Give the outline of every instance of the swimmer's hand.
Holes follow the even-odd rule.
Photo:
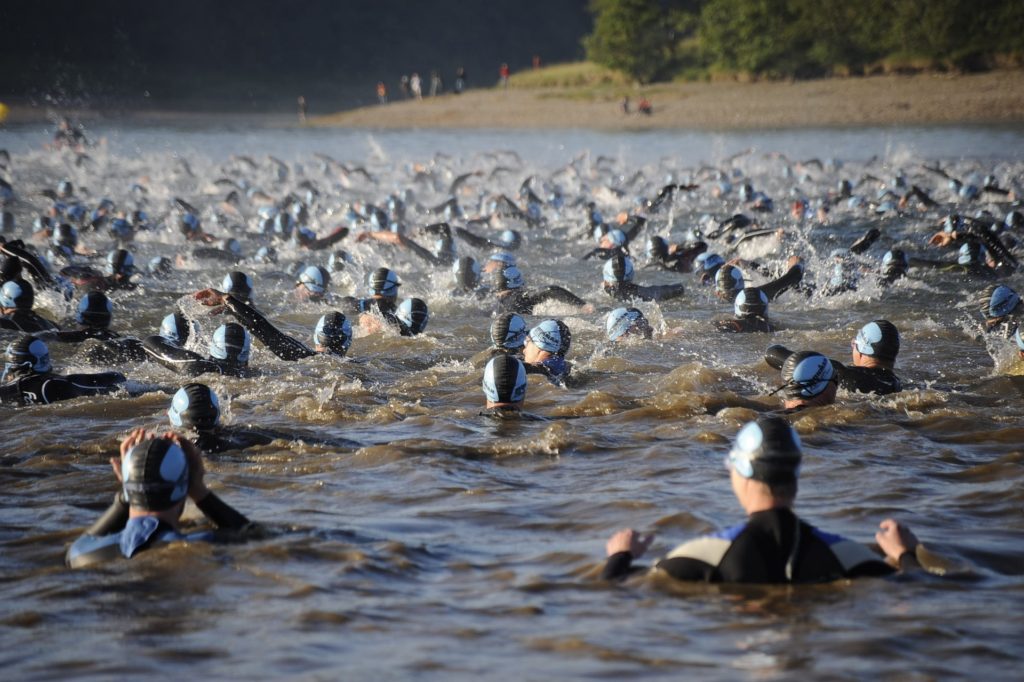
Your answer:
[[[609,539],[606,544],[606,553],[608,557],[621,552],[627,552],[631,554],[634,559],[640,558],[651,545],[655,537],[653,533],[644,536],[630,528],[615,532]]]
[[[110,458],[110,464],[119,483],[123,483],[122,466],[122,462],[124,458],[131,449],[140,442],[148,438],[154,437],[152,433],[147,433],[145,429],[140,427],[133,430],[123,439],[120,445],[120,456]]]
[[[936,232],[929,240],[929,244],[933,246],[949,246],[957,237],[956,232]]]
[[[875,539],[887,558],[898,564],[901,556],[907,552],[914,552],[918,545],[918,540],[912,531],[907,527],[900,524],[894,519],[885,519],[880,524],[880,529],[876,534]]]
[[[216,314],[223,311],[227,301],[227,294],[211,288],[207,288],[199,291],[194,294],[195,299],[205,306],[216,307],[210,314]]]
[[[596,310],[595,306],[591,303],[587,303],[581,307],[580,311],[584,314],[593,314]]]

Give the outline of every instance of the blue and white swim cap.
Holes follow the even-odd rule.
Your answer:
[[[352,329],[351,324],[344,314],[334,311],[322,316],[318,321],[313,334],[314,345],[325,348],[339,355],[344,355],[352,343]]]
[[[527,377],[524,365],[519,359],[505,354],[500,354],[491,359],[486,365],[482,382],[482,389],[488,401],[498,403],[518,403],[525,399],[527,387]]]
[[[563,343],[563,338],[562,329],[555,320],[545,320],[533,328],[529,333],[529,338],[540,350],[551,353],[559,353]]]
[[[816,352],[810,351],[804,351],[788,356],[781,369],[782,377],[786,382],[783,387],[786,395],[791,398],[812,398],[824,392],[835,378],[834,368],[828,358]]]
[[[632,282],[635,273],[634,266],[631,258],[620,253],[607,260],[603,268],[603,281],[610,283]]]
[[[168,413],[169,420],[173,426],[202,430],[211,429],[217,425],[220,414],[219,401],[215,393],[206,385],[199,383],[190,383],[179,389],[173,397]]]
[[[402,301],[395,313],[396,317],[406,326],[412,334],[418,334],[424,332],[429,321],[429,311],[426,302],[418,298],[410,298]]]
[[[251,349],[251,337],[248,331],[238,323],[228,323],[219,327],[215,332],[209,346],[210,355],[215,359],[232,362],[241,366],[249,361]]]
[[[900,349],[901,340],[897,328],[890,322],[886,320],[877,320],[869,323],[860,329],[854,341],[857,351],[864,355],[887,361],[894,361]]]
[[[802,457],[802,446],[798,435],[789,423],[779,416],[762,417],[743,426],[738,433],[727,459],[730,466],[742,477],[772,484],[795,482],[799,474]]]

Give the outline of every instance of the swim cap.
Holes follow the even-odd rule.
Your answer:
[[[92,291],[83,296],[79,304],[75,318],[77,322],[91,328],[108,328],[112,319],[113,304],[104,293],[97,291]]]
[[[1008,229],[1016,229],[1024,226],[1024,214],[1016,210],[1011,210],[1005,215],[1004,224]]]
[[[223,240],[221,246],[222,249],[231,253],[236,256],[241,256],[242,252],[242,248],[241,245],[237,239],[229,237]]]
[[[518,249],[521,244],[521,235],[516,230],[507,229],[502,231],[498,238],[504,247],[514,250]]]
[[[277,253],[275,248],[271,246],[262,246],[257,251],[253,257],[253,260],[258,263],[277,263]]]
[[[0,308],[12,308],[26,311],[31,310],[34,304],[34,291],[31,284],[27,281],[21,278],[6,282],[0,288]]]
[[[718,269],[715,276],[716,288],[719,293],[728,296],[732,296],[744,289],[744,277],[742,271],[737,267],[733,265],[724,265]]]
[[[324,295],[330,283],[330,275],[325,269],[319,266],[307,266],[301,273],[298,278],[297,284],[303,286],[311,295],[319,297]]]
[[[118,275],[128,277],[135,273],[134,263],[134,259],[131,253],[124,249],[111,250],[107,257],[108,275],[114,276]]]
[[[784,389],[786,396],[790,398],[812,398],[822,393],[827,389],[830,382],[834,380],[834,369],[828,358],[816,352],[810,351],[791,354],[785,361],[781,369],[782,377],[786,382],[780,390]]]
[[[964,244],[960,247],[957,260],[958,264],[965,266],[980,264],[984,262],[985,258],[985,249],[980,243],[972,241]]]
[[[481,268],[475,259],[469,256],[462,256],[453,264],[452,271],[457,285],[461,288],[467,290],[475,289],[479,285],[481,273]]]
[[[326,348],[331,352],[338,355],[344,355],[350,346],[352,339],[352,326],[343,313],[332,311],[322,316],[318,321],[313,334],[314,343],[318,346]]]
[[[198,218],[191,213],[185,213],[181,218],[179,225],[180,232],[187,236],[187,235],[200,230],[200,222]]]
[[[667,242],[664,238],[655,235],[648,238],[646,249],[646,254],[648,258],[653,260],[658,259],[665,259],[668,255],[668,246]]]
[[[251,349],[251,337],[248,331],[238,323],[231,322],[220,326],[215,332],[209,346],[209,353],[214,359],[230,362],[242,366],[248,362]]]
[[[225,294],[232,295],[244,301],[251,301],[254,287],[252,278],[246,273],[239,271],[232,271],[225,275],[221,286]]]
[[[65,180],[60,181],[57,187],[57,193],[61,198],[65,198],[70,197],[73,193],[73,186],[70,180],[65,179]]]
[[[905,274],[909,266],[909,260],[905,253],[899,249],[892,249],[884,254],[882,261],[884,274],[888,275]]]
[[[616,283],[631,282],[634,276],[634,266],[630,257],[620,253],[607,260],[603,268],[603,278],[605,282],[612,283]]]
[[[772,416],[760,418],[743,426],[738,433],[728,456],[729,465],[742,477],[759,481],[772,485],[796,482],[799,473],[802,456],[800,439],[794,429],[781,417]]]
[[[527,377],[524,365],[520,360],[510,355],[500,354],[491,359],[486,365],[482,382],[483,391],[488,401],[499,403],[518,403],[525,399],[527,384]]]
[[[497,291],[503,291],[522,288],[525,284],[520,270],[514,266],[509,266],[493,273],[492,278],[494,286]]]
[[[454,255],[456,251],[454,242],[450,235],[443,235],[435,240],[435,254],[439,256],[448,255]]]
[[[327,268],[329,272],[336,273],[344,270],[346,264],[353,262],[351,257],[345,250],[338,250],[331,254],[328,260]]]
[[[865,325],[858,333],[855,339],[855,345],[859,353],[885,361],[894,361],[900,349],[900,338],[897,328],[890,322],[886,320],[876,320]]]
[[[122,218],[115,218],[110,225],[110,230],[111,236],[120,241],[129,241],[133,236],[133,230],[128,221]]]
[[[4,376],[12,372],[16,374],[31,371],[39,373],[49,372],[52,367],[48,346],[44,341],[33,335],[26,335],[8,345],[5,354],[5,361]]]
[[[718,254],[711,253],[709,254],[700,254],[704,256],[702,260],[699,255],[697,258],[701,260],[703,269],[706,273],[714,271],[725,263],[724,258]]]
[[[290,238],[293,225],[292,217],[286,213],[278,213],[273,220],[273,229],[274,235],[282,239]]]
[[[989,287],[984,291],[981,302],[981,309],[984,316],[988,319],[994,319],[1004,317],[1015,311],[1020,304],[1021,300],[1018,294],[1008,286],[1002,285],[994,285]]]
[[[179,345],[184,346],[188,340],[191,334],[198,332],[198,326],[196,322],[191,321],[179,312],[175,312],[166,316],[162,321],[158,334],[162,337]]]
[[[528,335],[525,321],[519,314],[506,312],[500,315],[492,322],[490,329],[490,337],[493,343],[497,347],[513,350],[522,348]]]
[[[202,430],[208,430],[217,426],[220,414],[219,402],[215,393],[206,385],[199,383],[190,383],[179,389],[173,397],[168,413],[169,420],[173,426]]]
[[[395,316],[409,329],[412,334],[417,334],[421,333],[425,330],[429,320],[429,312],[426,304],[422,299],[416,298],[405,299],[398,307]]]
[[[608,231],[605,235],[611,243],[613,247],[617,247],[620,248],[626,246],[627,240],[625,233],[620,229],[616,228]]]
[[[529,333],[529,338],[540,350],[555,354],[560,353],[563,344],[562,329],[555,320],[545,320],[533,328]]]
[[[515,256],[507,252],[502,251],[498,251],[491,254],[487,260],[501,263],[507,266],[514,266],[517,264],[517,260]]]
[[[747,287],[740,291],[736,296],[734,302],[734,313],[736,317],[741,318],[758,316],[763,317],[767,316],[768,304],[768,298],[762,290],[756,287]]]
[[[6,256],[0,264],[0,282],[5,282],[15,280],[20,278],[23,272],[23,267],[20,259],[14,256]]]
[[[60,223],[54,230],[51,241],[54,246],[65,246],[74,249],[78,242],[78,233],[76,229],[69,224],[65,223]]]
[[[189,483],[189,468],[186,455],[178,444],[168,438],[156,438],[143,441],[131,448],[122,461],[123,493],[131,506],[151,511],[162,511],[170,508],[187,497]]]
[[[627,308],[621,307],[611,311],[608,315],[606,322],[606,331],[609,341],[615,341],[627,333],[638,332],[645,338],[651,338],[652,329],[641,311],[634,307]]]
[[[368,278],[368,286],[372,294],[388,297],[397,297],[398,289],[400,283],[396,274],[388,268],[382,267],[373,271]]]

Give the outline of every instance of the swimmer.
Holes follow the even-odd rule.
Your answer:
[[[783,414],[792,414],[810,407],[830,405],[835,402],[838,380],[834,369],[829,359],[819,353],[811,351],[803,351],[792,354],[786,358],[781,367],[781,372],[784,383],[770,394],[783,392]]]
[[[875,538],[885,555],[884,559],[859,543],[821,531],[801,520],[793,511],[797,494],[802,448],[799,437],[789,424],[779,417],[763,417],[741,428],[726,461],[734,494],[747,516],[746,522],[715,534],[696,539],[678,546],[655,564],[651,571],[682,581],[737,583],[818,583],[846,578],[890,575],[898,570],[906,572],[921,569],[915,553],[919,542],[910,529],[891,519],[883,520]],[[612,534],[606,546],[607,560],[602,573],[604,580],[617,580],[644,569],[632,565],[651,546],[653,535],[643,536],[630,528]]]
[[[69,547],[65,563],[72,568],[88,567],[119,558],[131,558],[141,551],[176,542],[211,542],[218,539],[218,534],[209,531],[184,534],[180,522],[186,499],[190,499],[205,516],[221,531],[241,532],[250,524],[249,520],[224,502],[206,487],[205,470],[201,453],[191,442],[172,433],[159,436],[137,428],[123,440],[120,447],[120,458],[111,458],[111,466],[121,487],[108,510]]]
[[[239,241],[234,238],[226,238],[221,243],[219,247],[197,247],[192,250],[192,257],[196,259],[207,260],[213,260],[226,263],[235,264],[243,260],[242,247]]]
[[[878,279],[880,285],[885,286],[891,285],[900,279],[906,276],[910,265],[909,257],[900,249],[892,249],[883,255],[880,275]]]
[[[719,320],[715,322],[715,326],[718,331],[733,333],[773,333],[777,330],[775,326],[768,318],[768,297],[758,287],[747,287],[737,293],[734,302],[734,318],[727,320]]]
[[[603,286],[605,293],[616,300],[626,302],[637,299],[645,301],[664,301],[678,298],[684,295],[684,286],[680,284],[642,286],[634,283],[633,279],[635,272],[632,260],[628,255],[618,254],[606,261],[603,267]]]
[[[484,263],[482,268],[483,274],[489,274],[503,270],[508,267],[517,266],[517,260],[514,255],[505,251],[500,251],[490,254],[488,258]]]
[[[173,397],[167,413],[171,425],[176,429],[185,430],[185,435],[201,452],[215,454],[269,444],[276,440],[295,441],[339,447],[359,447],[358,443],[343,439],[325,440],[249,426],[233,425],[227,426],[220,423],[221,414],[218,397],[208,386],[200,383],[190,383],[179,389]]]
[[[110,328],[113,316],[113,304],[103,292],[93,291],[81,297],[74,320],[79,328],[41,332],[37,335],[45,341],[78,344],[91,340],[97,341],[100,345],[90,350],[89,361],[99,364],[112,364],[122,362],[134,362],[146,360],[146,354],[140,340],[132,337],[125,337]]]
[[[8,345],[5,355],[5,365],[3,375],[0,379],[0,401],[22,405],[45,404],[86,396],[110,393],[119,389],[126,380],[125,376],[116,372],[107,372],[91,374],[75,374],[63,376],[53,373],[48,345],[36,336],[26,335]]]
[[[518,313],[502,313],[492,321],[489,332],[493,344],[489,352],[493,357],[502,354],[511,355],[521,359],[528,333],[525,320]]]
[[[481,286],[481,280],[482,270],[480,264],[473,258],[469,256],[462,256],[452,265],[452,271],[455,287],[451,292],[453,296],[468,296],[478,299],[487,298],[491,293],[488,287]]]
[[[477,235],[464,228],[458,227],[455,233],[464,241],[475,248],[482,249],[486,249],[491,248],[508,251],[515,251],[519,249],[522,244],[522,239],[521,235],[518,231],[510,229],[503,230],[495,240]]]
[[[344,239],[349,233],[349,228],[345,226],[339,226],[326,236],[318,238],[315,232],[306,227],[301,227],[295,230],[294,236],[294,240],[299,247],[315,251],[328,249]]]
[[[404,299],[398,307],[394,316],[398,323],[399,333],[403,336],[415,336],[424,332],[430,319],[429,311],[426,302],[418,298]]]
[[[369,313],[376,313],[380,315],[393,315],[397,307],[397,297],[400,284],[398,277],[393,271],[384,266],[373,271],[367,278],[367,285],[371,295],[367,298],[359,299],[349,296],[342,299],[347,308],[346,312],[350,312],[354,314]]]
[[[518,268],[514,266],[510,266],[492,273],[492,286],[496,299],[495,312],[513,312],[521,314],[533,314],[534,307],[544,302],[554,301],[580,307],[586,309],[588,306],[587,302],[562,287],[553,285],[538,290],[530,291],[524,289],[524,280]]]
[[[662,237],[654,235],[648,238],[646,249],[648,261],[647,267],[656,266],[672,272],[690,272],[694,270],[695,259],[701,254],[705,253],[708,247],[705,242],[699,241],[689,244],[670,244]]]
[[[61,269],[60,274],[72,282],[76,287],[88,290],[98,290],[105,291],[115,289],[130,290],[139,286],[132,280],[137,271],[134,264],[134,257],[130,252],[124,249],[116,249],[109,252],[106,259],[106,272],[100,272],[89,266],[80,266],[72,265]]]
[[[527,373],[523,364],[519,359],[509,355],[499,354],[489,360],[485,368],[482,383],[482,387],[486,402],[484,410],[479,414],[493,419],[505,420],[510,419],[542,420],[544,418],[522,411],[527,389]]]
[[[307,301],[321,303],[326,302],[329,295],[328,288],[331,282],[331,276],[325,268],[311,265],[303,269],[297,279],[295,287],[296,298],[301,301]]]
[[[221,288],[225,294],[230,295],[241,301],[253,305],[254,283],[252,278],[249,274],[239,271],[232,271],[226,274],[221,284]]]
[[[701,285],[707,285],[714,282],[718,271],[725,263],[724,257],[716,253],[710,253],[705,251],[697,256],[694,261],[694,273],[698,275]]]
[[[979,306],[984,319],[984,331],[998,333],[1009,338],[1018,323],[1018,319],[1023,308],[1020,296],[1011,288],[1002,284],[986,287],[979,298]]]
[[[318,321],[313,333],[314,348],[281,331],[252,306],[232,295],[212,289],[206,289],[195,294],[195,298],[204,305],[216,308],[211,314],[226,311],[235,317],[242,326],[280,359],[288,361],[295,361],[322,353],[344,357],[352,341],[352,330],[351,325],[342,312],[333,311],[322,316]]]
[[[57,324],[41,316],[32,309],[34,304],[34,289],[30,283],[19,278],[4,283],[0,289],[0,330],[10,330],[31,333],[60,329]]]
[[[830,358],[831,364],[836,373],[839,387],[849,391],[885,395],[902,391],[902,382],[894,371],[895,361],[900,349],[900,336],[896,326],[886,320],[874,320],[860,329],[851,344],[852,366],[845,365]],[[773,345],[766,350],[765,357],[767,364],[780,370],[793,352],[781,345]]]
[[[564,359],[571,346],[571,333],[564,321],[548,319],[541,322],[530,331],[524,343],[523,358],[527,374],[542,374],[555,384],[564,387],[571,371],[571,364]]]
[[[169,342],[162,336],[148,337],[143,341],[143,345],[150,359],[176,372],[194,376],[206,373],[217,373],[225,375],[244,377],[254,374],[248,365],[251,351],[251,337],[248,331],[238,323],[231,322],[220,326],[214,333],[209,345],[209,354],[206,358],[192,351]]]
[[[653,330],[641,311],[634,307],[625,308],[621,307],[611,311],[608,315],[606,321],[606,332],[608,340],[612,342],[622,342],[632,339],[639,339],[650,340],[653,334]]]
[[[356,238],[356,242],[363,242],[369,239],[380,242],[387,243],[407,249],[429,264],[436,267],[450,267],[457,258],[455,246],[447,222],[433,225],[429,225],[424,228],[425,231],[436,233],[435,250],[432,252],[399,232],[385,231],[369,231],[359,233]]]
[[[734,259],[718,268],[715,277],[716,295],[719,299],[727,301],[735,301],[736,295],[746,287],[746,279],[739,265],[746,265],[756,269],[759,265],[753,262],[748,262]],[[769,301],[774,301],[783,293],[791,288],[799,286],[804,276],[804,266],[800,257],[792,255],[787,262],[787,271],[781,276],[771,281],[757,286],[765,295]]]

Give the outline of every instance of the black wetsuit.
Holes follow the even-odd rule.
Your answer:
[[[401,244],[406,247],[413,253],[431,265],[438,267],[450,267],[457,259],[457,254],[453,251],[442,251],[438,253],[434,253],[425,248],[414,241],[404,236],[400,236]]]
[[[191,376],[196,376],[207,373],[215,373],[225,375],[243,377],[251,376],[255,373],[248,368],[247,364],[239,364],[210,357],[205,358],[170,341],[162,336],[154,335],[142,340],[143,347],[149,359],[162,365],[173,371]]]
[[[509,312],[523,314],[532,314],[535,306],[548,301],[555,301],[583,307],[587,302],[560,286],[549,286],[542,289],[531,291],[520,289],[513,289],[498,295],[495,309],[496,313]]]
[[[324,250],[331,247],[345,238],[349,233],[349,227],[341,226],[326,236],[321,238],[309,238],[300,232],[296,232],[296,240],[300,246],[312,250]]]
[[[838,380],[839,386],[849,391],[885,395],[902,391],[902,382],[891,369],[876,367],[847,366],[835,360],[830,359]],[[780,345],[773,345],[766,350],[765,361],[775,369],[780,369],[785,361],[793,352]]]
[[[50,373],[33,373],[19,376],[0,386],[0,402],[14,403],[23,405],[44,404],[81,397],[110,393],[117,390],[126,380],[125,375],[115,372],[104,372],[93,374],[74,374],[63,376]]]
[[[742,583],[816,583],[863,576],[880,576],[892,574],[896,570],[862,544],[819,530],[802,521],[789,508],[776,508],[751,514],[744,523],[718,533],[693,540],[677,547],[655,565],[655,569],[678,580],[691,581]],[[620,552],[609,557],[602,574],[603,579],[613,580],[624,577],[631,572],[633,556],[628,552]],[[901,557],[901,568],[917,567],[917,563],[911,551]]]
[[[111,364],[119,362],[137,362],[146,360],[147,356],[141,340],[133,337],[123,337],[118,333],[109,329],[85,327],[73,330],[51,331],[38,334],[43,341],[52,342],[80,344],[92,340],[96,341],[98,345],[91,347],[87,352],[87,357],[90,362],[98,364]]]
[[[196,247],[192,252],[193,258],[207,260],[215,260],[220,262],[233,264],[243,260],[243,257],[239,254],[229,250],[210,247]]]
[[[179,533],[167,524],[151,516],[129,519],[129,506],[118,491],[113,502],[103,515],[78,538],[69,548],[66,555],[66,564],[72,568],[83,568],[119,558],[130,558],[138,552],[163,544],[179,541],[198,541],[209,542],[221,539],[221,535],[210,531],[185,534]],[[222,531],[239,531],[249,524],[249,520],[211,492],[195,505]]]
[[[617,301],[627,302],[638,299],[645,301],[664,301],[682,297],[685,293],[683,284],[656,285],[644,286],[629,282],[618,282],[614,283],[604,282],[604,292]]]
[[[733,319],[719,320],[715,322],[715,327],[719,332],[734,333],[774,333],[776,329],[772,322],[762,316],[752,315],[753,316],[735,317]]]
[[[790,268],[781,277],[756,287],[766,294],[769,301],[772,301],[787,290],[800,284],[802,281],[804,273],[804,266],[798,262]]]
[[[6,315],[0,316],[0,329],[17,331],[27,333],[34,333],[53,330],[58,330],[59,326],[55,323],[42,317],[33,311],[29,310],[17,310],[14,312]]]
[[[564,356],[558,355],[554,355],[538,363],[534,364],[523,362],[525,370],[527,374],[538,374],[544,376],[557,385],[564,386],[566,381],[571,373],[572,365],[565,360]]]
[[[517,243],[509,243],[497,241],[493,241],[487,238],[475,234],[461,227],[457,227],[456,232],[459,237],[472,246],[479,249],[498,249],[510,251],[515,251],[521,246]]]
[[[257,339],[277,356],[283,360],[293,361],[317,355],[317,351],[291,336],[286,334],[278,329],[266,319],[263,315],[250,305],[228,294],[225,300],[226,309]]]
[[[684,249],[677,248],[676,252],[659,257],[652,261],[651,265],[656,265],[667,271],[689,273],[693,271],[693,263],[697,256],[707,251],[707,244],[703,241]]]

